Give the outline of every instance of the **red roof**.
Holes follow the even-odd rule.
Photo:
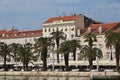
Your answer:
[[[120,25],[120,22],[113,22],[115,23],[110,23],[98,24],[92,24],[88,27],[90,27],[92,32],[97,33],[99,33],[98,29],[100,26],[103,30],[102,33],[103,33],[109,30],[115,28],[119,23]],[[86,28],[86,32],[85,30],[83,34],[87,34],[88,30],[88,28]]]
[[[43,35],[42,34],[42,30],[36,30],[22,31],[17,31],[19,30],[15,31],[13,31],[9,30],[11,31],[8,31],[4,30],[6,31],[1,30],[0,33],[0,38],[16,38],[23,37],[21,38],[30,37],[35,37]],[[4,37],[3,35],[4,33]]]
[[[6,33],[6,30],[0,30],[0,34]]]
[[[61,20],[66,21],[72,21],[76,20],[79,16],[80,15],[73,15],[69,16],[64,16],[60,17],[62,16],[58,17],[50,18],[46,21],[43,23],[52,23],[52,22]]]

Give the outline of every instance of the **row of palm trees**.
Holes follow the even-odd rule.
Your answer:
[[[87,43],[89,44],[82,47],[80,45],[80,41],[78,40],[66,40],[66,36],[63,32],[56,30],[58,31],[51,33],[51,37],[41,37],[36,40],[34,45],[30,44],[32,43],[27,43],[23,45],[15,43],[8,45],[5,43],[1,42],[0,45],[0,57],[1,55],[4,59],[4,70],[6,70],[6,59],[7,55],[12,56],[14,57],[14,61],[17,62],[17,61],[21,61],[23,62],[24,70],[28,68],[28,65],[31,60],[37,61],[38,57],[41,56],[41,60],[43,61],[43,66],[42,70],[45,71],[47,70],[47,54],[50,47],[54,47],[55,49],[55,43],[57,48],[56,54],[57,52],[57,61],[59,64],[59,54],[63,54],[64,56],[65,65],[66,71],[68,71],[70,70],[69,65],[69,54],[72,53],[73,53],[73,59],[76,60],[76,50],[77,48],[80,49],[80,55],[83,55],[85,59],[86,58],[87,58],[89,62],[89,66],[91,70],[93,65],[93,59],[94,61],[96,57],[101,58],[102,58],[102,51],[100,49],[93,46],[93,42],[97,41],[96,36],[95,34],[91,32],[87,33],[84,37],[85,38],[85,42],[89,42]],[[116,64],[117,62],[116,67],[117,71],[119,71],[119,59],[120,47],[119,49],[120,43],[120,32],[115,32],[111,30],[105,33],[106,37],[106,45],[107,47],[111,47],[111,46],[115,45],[115,46]],[[12,53],[14,54],[9,54]],[[37,53],[39,54],[36,54]]]
[[[31,43],[27,43],[23,45],[17,43],[13,43],[9,45],[8,45],[5,43],[1,42],[0,45],[0,56],[3,57],[4,61],[4,66],[3,64],[5,72],[7,69],[6,60],[7,62],[7,56],[9,56],[13,57],[15,62],[16,62],[16,66],[17,65],[17,61],[22,61],[23,63],[24,70],[28,68],[28,63],[32,60],[36,61],[36,60],[38,56],[39,55],[34,55],[32,49],[32,44]]]

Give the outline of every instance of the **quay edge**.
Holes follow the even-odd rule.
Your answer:
[[[71,71],[67,72],[63,72],[59,71],[61,72],[57,71],[38,71],[40,72],[34,71],[19,71],[21,72],[16,71],[12,71],[8,72],[2,71],[1,73],[0,71],[0,76],[55,76],[60,77],[58,76],[68,77],[66,76],[71,77],[89,77],[93,78],[95,76],[120,76],[120,74],[117,72],[75,72]]]

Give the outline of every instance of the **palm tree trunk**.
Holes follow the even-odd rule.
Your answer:
[[[57,51],[57,63],[59,63],[59,52]],[[57,43],[57,50],[59,48],[59,43]]]
[[[41,70],[46,71],[47,69],[47,59],[46,61],[47,57],[47,47],[44,47],[42,51],[41,58],[43,62],[43,69]]]
[[[23,66],[24,72],[26,70],[25,61],[23,61]]]
[[[14,60],[16,65],[15,67],[17,71],[17,63],[16,52],[18,50],[15,50],[14,56]]]
[[[57,51],[57,63],[60,63],[59,58],[59,53]]]
[[[73,60],[76,61],[76,51],[77,50],[73,51]]]
[[[6,71],[7,70],[6,65],[6,54],[5,52],[4,59],[4,71]]]
[[[116,54],[116,69],[119,73],[119,57],[117,53]]]
[[[89,62],[89,67],[91,71],[93,65],[93,61],[90,57]]]
[[[15,65],[17,71],[17,63],[16,52],[14,54],[15,59],[14,57],[14,60],[16,64],[16,67]],[[16,51],[16,50],[15,49],[15,51]]]
[[[26,61],[26,65],[25,63],[26,69],[28,69],[28,65],[29,61]]]
[[[69,54],[68,53],[64,53],[64,58],[66,71],[69,71]]]
[[[45,58],[43,61],[43,69],[41,70],[46,71],[47,69],[47,62]]]
[[[115,46],[115,51],[116,51],[115,55],[116,59],[116,69],[119,73],[119,60],[120,48],[119,49],[120,45],[120,44],[117,43]]]
[[[113,60],[112,53],[112,48],[110,46],[110,60],[112,61]]]

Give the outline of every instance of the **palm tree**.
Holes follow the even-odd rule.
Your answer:
[[[96,53],[93,53],[93,48],[94,50],[93,46],[93,42],[97,41],[96,36],[94,33],[90,32],[88,33],[84,36],[85,40],[85,42],[88,42],[88,46],[86,46],[80,51],[87,53],[89,55],[87,55],[89,62],[90,70],[92,67],[93,63],[92,63],[95,58],[94,56],[96,56]],[[88,51],[90,52],[85,52],[85,50]],[[97,49],[96,47],[95,49]]]
[[[51,38],[55,40],[57,47],[58,50],[59,47],[60,39],[63,40],[65,40],[66,39],[64,35],[66,35],[61,31],[59,31],[57,27],[57,31],[55,32],[53,32],[51,33],[52,37]],[[58,62],[59,64],[59,54],[57,50],[57,63]]]
[[[74,62],[76,59],[76,49],[79,48],[80,48],[80,43],[79,42],[81,41],[77,40],[71,40],[71,46],[72,44],[71,49],[72,54],[73,52],[73,56]]]
[[[115,46],[115,50],[116,64],[116,69],[119,73],[119,61],[120,47],[120,31],[116,32],[112,31],[114,30],[110,30],[105,33],[106,38],[105,43],[106,41],[106,46],[108,47]]]
[[[71,51],[71,41],[66,41],[62,43],[61,44],[59,50],[58,49],[59,52],[64,54],[64,58],[66,71],[67,71],[71,70],[69,68],[69,54]]]
[[[12,55],[14,59],[14,60],[16,63],[16,69],[17,67],[17,56],[18,50],[20,46],[21,45],[17,43],[13,43],[11,44],[10,45],[10,49],[13,54]]]
[[[92,48],[89,46],[84,46],[81,50],[80,52],[84,57],[88,59],[90,68],[91,71],[93,65],[93,61],[97,56],[99,59],[102,58],[102,51],[98,48],[92,47]]]
[[[41,52],[41,59],[43,62],[43,66],[42,70],[45,71],[47,70],[47,57],[48,47],[52,45],[54,45],[51,40],[52,39],[48,38],[41,37],[37,39],[35,43],[35,47],[38,49],[35,49],[39,51],[37,52]]]
[[[5,44],[7,43],[1,42],[0,43],[0,54],[4,59],[4,71],[8,70],[7,69],[6,64],[6,59],[7,55],[10,55],[10,49],[9,45]]]
[[[93,46],[93,42],[97,41],[96,36],[94,33],[90,32],[88,33],[83,37],[85,38],[85,42],[88,42],[88,44],[91,48]]]
[[[20,46],[18,50],[18,56],[23,63],[23,66],[24,70],[28,69],[28,65],[30,61],[35,59],[35,57],[38,57],[34,55],[32,51],[32,44],[31,43],[27,43],[25,44]]]

